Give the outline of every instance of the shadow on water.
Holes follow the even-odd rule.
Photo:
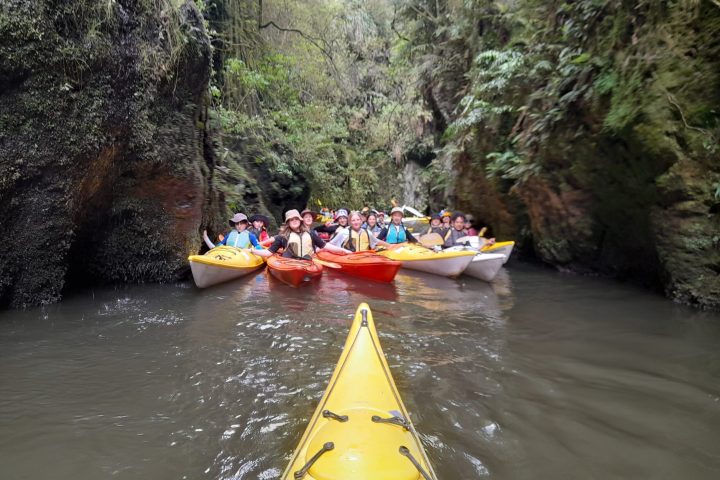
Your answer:
[[[402,270],[392,285],[376,284],[330,272],[318,281],[297,289],[270,281],[265,271],[202,291],[189,284],[129,287],[81,292],[60,304],[36,310],[0,313],[0,459],[4,478],[41,478],[52,472],[53,478],[272,479],[279,477],[325,387],[339,355],[357,303],[370,303],[392,373],[441,479],[498,478],[717,478],[720,471],[720,350],[720,315],[681,308],[653,294],[606,281],[565,275],[516,264],[490,284],[467,278],[451,279]]]

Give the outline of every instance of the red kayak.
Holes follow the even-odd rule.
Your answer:
[[[275,255],[267,258],[267,264],[270,272],[274,277],[287,284],[292,286],[297,287],[318,277],[322,274],[323,267],[308,260],[286,258],[278,255]]]
[[[394,261],[373,252],[360,252],[344,255],[338,255],[324,251],[317,252],[317,257],[322,260],[335,263],[341,266],[340,271],[346,274],[380,282],[392,282],[403,263],[399,261]]]

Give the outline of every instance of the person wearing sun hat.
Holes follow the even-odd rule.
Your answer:
[[[272,239],[269,235],[268,231],[269,225],[269,219],[267,216],[260,214],[254,214],[248,219],[252,226],[248,227],[248,231],[255,234],[261,244],[269,243]]]
[[[327,233],[331,238],[336,232],[339,228],[347,228],[348,224],[348,210],[340,208],[336,211],[334,217],[334,222],[329,222],[324,225],[319,226],[315,228],[315,232],[320,233]]]
[[[318,213],[309,209],[306,208],[300,212],[303,222],[309,229],[312,228],[312,224],[313,224],[318,215]]]
[[[398,207],[394,207],[391,211],[391,223],[384,227],[377,237],[377,238],[390,244],[398,244],[408,242],[417,243],[417,239],[410,233],[402,223],[403,216],[404,216],[402,208]]]
[[[443,237],[447,233],[447,229],[442,225],[442,218],[439,213],[431,215],[430,225],[429,225],[428,229],[425,233],[427,234],[434,233],[441,235]]]
[[[315,249],[326,250],[332,253],[341,254],[351,253],[350,251],[325,242],[313,231],[308,228],[298,210],[294,209],[285,212],[285,223],[281,228],[273,243],[267,250],[263,250],[256,252],[259,256],[267,257],[275,254],[278,250],[283,249],[283,257],[292,258],[309,258],[315,253]]]
[[[222,245],[231,246],[244,249],[253,246],[258,249],[262,248],[258,242],[257,237],[252,233],[247,231],[248,225],[248,219],[246,215],[242,213],[236,213],[228,222],[233,229],[229,234],[224,237],[222,241],[215,245],[210,240],[207,234],[207,230],[203,230],[203,238],[205,242],[211,249]]]
[[[446,229],[446,231],[451,229],[452,227],[451,222],[452,212],[448,210],[442,210],[441,213],[442,227]]]

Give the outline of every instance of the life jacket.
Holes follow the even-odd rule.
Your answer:
[[[306,232],[299,234],[295,232],[290,232],[287,238],[287,246],[286,250],[288,250],[296,257],[301,258],[308,255],[312,255],[314,251],[312,239],[310,233]]]
[[[425,233],[428,234],[435,233],[440,235],[443,236],[446,234],[446,229],[441,225],[439,226],[431,226],[429,227],[427,232]]]
[[[467,231],[463,229],[459,231],[454,228],[452,228],[445,233],[444,239],[447,246],[448,240],[450,240],[450,246],[455,246],[457,239],[462,237],[467,236]]]
[[[407,241],[407,236],[403,225],[397,226],[393,223],[388,225],[388,231],[385,242],[393,244],[403,243]]]
[[[239,232],[237,230],[233,230],[227,235],[225,245],[240,248],[248,248],[250,245],[250,233],[246,230]]]
[[[348,231],[348,236],[346,240],[343,244],[343,248],[345,248],[354,252],[365,251],[370,249],[370,235],[367,229],[361,228],[359,232],[355,232],[351,227]]]

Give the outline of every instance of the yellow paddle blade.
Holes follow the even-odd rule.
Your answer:
[[[478,234],[479,237],[484,237],[486,230],[487,232],[487,227],[483,227]]]

